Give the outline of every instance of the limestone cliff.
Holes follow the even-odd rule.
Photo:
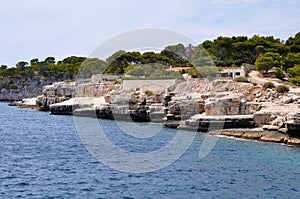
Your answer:
[[[44,86],[51,84],[56,81],[58,80],[54,79],[45,79],[36,77],[34,78],[26,78],[26,80],[22,79],[14,78],[13,80],[10,78],[6,78],[0,79],[1,84],[0,87],[0,101],[19,101],[25,98],[30,98],[35,97],[41,94]]]

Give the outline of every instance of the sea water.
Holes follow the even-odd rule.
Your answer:
[[[5,103],[0,103],[0,198],[210,198],[259,198],[300,199],[300,148],[286,146],[278,144],[257,142],[226,138],[220,138],[207,156],[201,159],[199,157],[199,150],[206,134],[202,133],[197,134],[191,146],[180,158],[166,167],[155,171],[143,173],[131,173],[115,170],[94,158],[83,145],[76,130],[73,117],[52,115],[48,113],[29,109],[19,109],[15,107],[10,107]],[[160,133],[150,138],[140,139],[135,139],[120,130],[112,120],[99,120],[99,124],[106,130],[108,138],[119,147],[131,152],[147,152],[159,149],[170,142],[176,134],[175,130],[163,128]],[[130,121],[122,124],[130,126]]]

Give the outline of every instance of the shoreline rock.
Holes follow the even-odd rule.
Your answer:
[[[201,114],[198,114],[193,116],[177,127],[180,129],[190,130],[205,131],[205,132],[216,129],[220,129],[243,128],[252,128],[256,127],[256,125],[253,118],[253,115],[225,115],[209,116]]]
[[[21,101],[15,101],[8,104],[10,106],[15,106],[19,108],[26,108],[35,109],[39,109],[39,106],[36,104],[37,98],[25,98]]]
[[[261,128],[257,128],[253,129],[226,129],[214,130],[208,133],[211,135],[220,135],[230,137],[240,138],[250,140],[254,140],[264,142],[280,143],[288,145],[292,145],[295,146],[300,147],[300,138],[297,138],[291,137],[287,134],[282,133],[277,131],[271,131],[265,130]]]
[[[147,84],[141,80],[126,80],[126,84],[115,84],[115,77],[109,80],[96,76],[90,79],[83,79],[76,82],[59,82],[43,87],[43,95],[38,96],[35,100],[26,100],[10,103],[19,107],[34,108],[37,106],[44,111],[49,111],[53,114],[73,115],[77,116],[92,117],[140,122],[150,122],[163,123],[165,127],[204,132],[210,131],[209,133],[220,130],[223,130],[221,134],[225,136],[231,136],[267,142],[290,143],[297,145],[300,134],[300,109],[299,93],[297,90],[290,93],[282,94],[277,93],[275,89],[266,89],[259,85],[254,86],[248,83],[240,83],[232,81],[217,80],[209,82],[198,79],[190,79],[177,81],[173,80],[162,80],[158,86],[156,80],[147,81]]]

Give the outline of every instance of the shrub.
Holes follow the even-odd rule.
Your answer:
[[[275,71],[275,77],[282,80],[285,76],[281,68],[276,68]]]
[[[154,94],[152,91],[148,90],[146,90],[145,93],[148,97],[151,96],[155,95]]]
[[[9,85],[10,89],[17,89],[18,87],[18,85],[16,84],[11,84]]]
[[[290,78],[289,81],[290,82],[295,85],[300,86],[300,76],[295,76],[297,77]]]
[[[296,66],[295,64],[293,68],[289,68],[287,71],[288,73],[294,77],[296,76],[300,76],[300,64],[296,64]]]
[[[289,87],[288,87],[284,85],[280,85],[276,87],[276,91],[279,93],[284,93],[289,91]]]
[[[114,82],[114,84],[121,84],[121,80],[120,79],[116,79]]]
[[[232,81],[239,82],[244,82],[249,83],[248,79],[244,77],[238,77],[236,78]]]
[[[266,88],[275,88],[275,85],[271,82],[267,82],[263,84],[263,87]]]
[[[5,82],[0,82],[0,88],[3,88],[7,86],[7,83]]]

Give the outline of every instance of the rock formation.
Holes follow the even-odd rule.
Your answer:
[[[90,79],[84,79],[74,82],[59,82],[43,87],[43,95],[39,96],[36,101],[41,110],[49,110],[53,114],[72,114],[80,116],[91,116],[100,118],[124,120],[143,122],[161,122],[168,127],[199,131],[210,131],[220,129],[226,129],[228,130],[217,131],[213,134],[229,135],[251,139],[256,139],[262,141],[269,141],[285,143],[292,143],[297,145],[298,141],[295,137],[299,136],[300,128],[300,93],[299,89],[293,89],[288,93],[277,93],[275,89],[267,89],[260,85],[254,85],[250,83],[240,83],[231,81],[217,80],[210,82],[206,80],[188,78],[186,81],[165,80],[160,80],[159,84],[153,80],[147,82],[135,80],[134,81],[126,80],[126,84],[119,84],[120,80],[116,81],[118,77],[108,76],[105,78],[101,76],[94,76]],[[22,106],[27,101],[23,99],[23,102],[18,102],[16,105]]]

